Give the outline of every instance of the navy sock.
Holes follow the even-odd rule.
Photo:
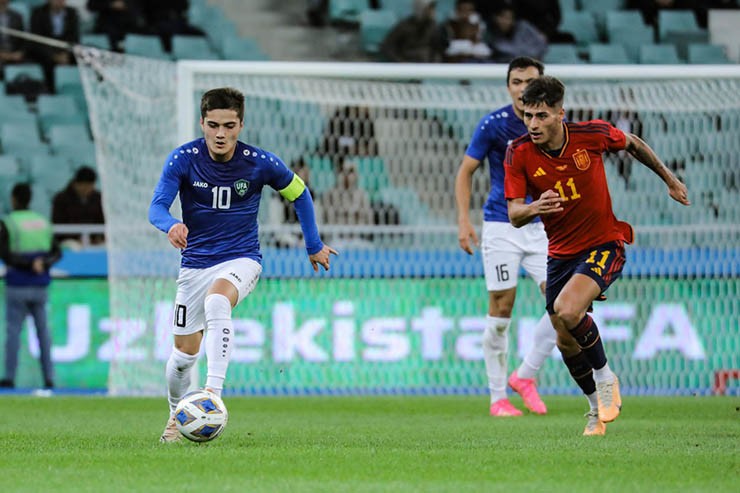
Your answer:
[[[564,358],[564,361],[573,379],[574,379],[585,395],[590,395],[596,391],[595,383],[593,379],[592,368],[583,351],[582,351],[571,357]]]
[[[588,360],[593,369],[598,369],[602,368],[606,365],[607,361],[602,341],[600,337],[598,328],[592,318],[587,314],[574,328],[569,330]]]

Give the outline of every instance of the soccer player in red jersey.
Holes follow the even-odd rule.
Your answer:
[[[505,192],[511,224],[519,228],[540,215],[549,239],[546,293],[546,306],[558,335],[558,346],[571,374],[587,395],[594,381],[599,409],[589,411],[585,435],[604,435],[605,424],[614,420],[620,412],[621,404],[618,379],[609,367],[597,326],[587,312],[592,304],[620,275],[625,262],[624,243],[632,243],[634,231],[628,223],[617,220],[613,212],[602,157],[603,153],[624,150],[653,171],[666,183],[670,197],[684,205],[690,205],[686,188],[645,142],[633,134],[623,132],[604,121],[596,120],[580,123],[564,122],[563,103],[565,88],[555,77],[543,76],[532,81],[522,95],[524,108],[523,117],[528,133],[511,143],[505,159]],[[581,350],[574,355],[567,342],[572,335]],[[524,201],[528,194],[539,198],[528,204]]]

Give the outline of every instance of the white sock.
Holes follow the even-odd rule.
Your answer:
[[[491,404],[506,397],[507,362],[508,352],[508,330],[511,320],[510,318],[503,318],[488,316],[486,318],[487,322],[483,337],[483,351],[491,398]]]
[[[223,385],[233,346],[233,324],[231,318],[231,303],[226,296],[219,294],[211,294],[206,297],[205,302],[206,333],[205,348],[207,359],[207,370],[206,387],[210,389],[220,397]]]
[[[597,411],[598,409],[598,403],[597,394],[598,393],[594,392],[593,393],[586,395],[586,397],[589,403],[591,412],[592,411]]]
[[[181,398],[187,391],[191,382],[190,376],[192,367],[197,360],[198,355],[191,355],[180,351],[173,347],[169,358],[166,365],[166,379],[168,390],[168,401],[170,409],[170,413],[173,414],[176,407]]]
[[[556,339],[557,335],[549,316],[546,312],[536,325],[534,333],[534,343],[517,370],[517,374],[519,378],[528,379],[533,379],[547,358],[551,355],[552,351],[556,344]]]
[[[610,382],[614,380],[615,376],[609,367],[608,362],[605,366],[599,369],[593,369],[593,376],[594,380],[597,384],[599,383]]]

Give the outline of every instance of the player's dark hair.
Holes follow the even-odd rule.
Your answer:
[[[544,74],[544,64],[538,60],[531,57],[525,56],[521,56],[513,59],[509,64],[507,72],[507,77],[506,82],[508,87],[510,79],[510,75],[513,69],[525,69],[529,67],[533,67],[537,68],[540,76]]]
[[[221,109],[232,110],[236,111],[239,120],[243,121],[244,116],[245,100],[244,95],[236,89],[229,87],[211,89],[202,95],[200,108],[201,110],[201,117],[204,119],[208,111]]]
[[[562,82],[557,78],[550,76],[542,76],[529,83],[522,94],[521,99],[524,105],[538,105],[543,103],[551,107],[555,107],[561,105],[564,98],[565,88]]]
[[[32,193],[30,185],[27,183],[18,183],[13,186],[11,193],[11,196],[15,202],[15,209],[26,209],[28,208],[32,198]]]

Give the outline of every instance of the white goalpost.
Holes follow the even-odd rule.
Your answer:
[[[457,246],[453,178],[475,125],[484,114],[509,102],[505,86],[506,65],[411,65],[399,64],[195,61],[163,62],[83,48],[77,51],[96,144],[107,220],[111,313],[118,350],[111,363],[109,389],[112,394],[162,394],[178,254],[146,220],[149,200],[167,154],[177,145],[198,137],[199,98],[206,89],[231,85],[246,94],[244,141],[277,153],[289,166],[303,164],[310,172],[309,187],[314,195],[322,235],[343,253],[329,274],[318,277],[311,273],[296,226],[275,193],[265,192],[260,213],[260,236],[265,260],[263,280],[235,314],[236,345],[225,391],[250,394],[356,393],[485,393],[479,337],[486,304],[480,259],[462,254]],[[740,209],[736,199],[740,183],[740,66],[562,66],[552,65],[545,71],[566,81],[566,109],[571,120],[601,118],[641,135],[688,184],[694,206],[685,210],[673,207],[658,178],[620,154],[609,157],[606,166],[616,214],[636,225],[638,240],[628,251],[628,270],[595,313],[627,392],[675,394],[710,391],[717,372],[739,367],[738,348]],[[372,208],[371,220],[356,221],[331,214],[338,166],[351,160],[359,171],[359,184]],[[522,278],[514,318],[510,367],[526,349],[526,335],[542,312],[544,302],[531,282]],[[554,357],[547,363],[539,382],[545,393],[574,391],[564,366]],[[471,210],[477,221],[489,186],[485,173],[477,173]]]

